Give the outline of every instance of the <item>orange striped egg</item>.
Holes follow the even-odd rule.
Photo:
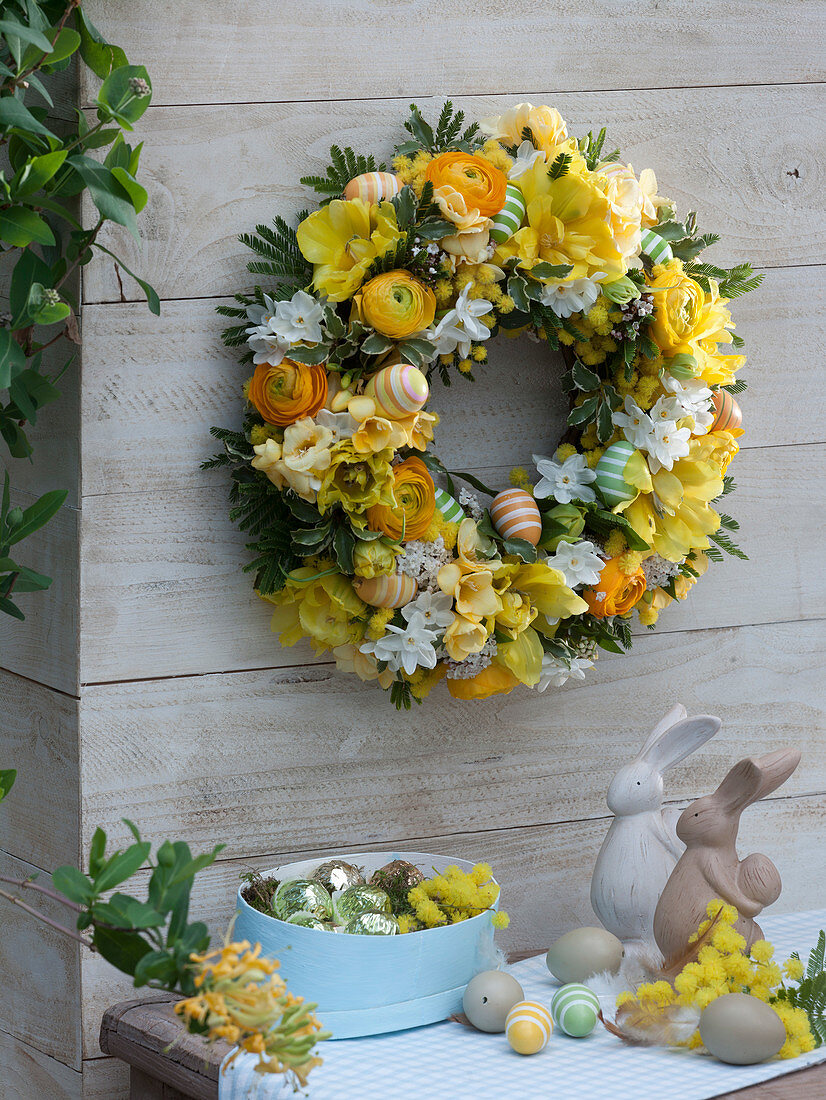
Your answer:
[[[548,1043],[553,1030],[553,1022],[549,1010],[540,1003],[531,1001],[520,1001],[507,1014],[505,1032],[510,1045],[518,1054],[529,1055],[542,1051]]]
[[[742,421],[742,411],[734,398],[727,390],[719,389],[713,392],[712,400],[716,415],[710,431],[720,431],[740,428]]]
[[[538,544],[542,528],[539,510],[532,496],[523,489],[514,488],[500,492],[494,499],[490,507],[491,520],[498,533],[504,538],[520,538],[535,546]]]
[[[365,388],[365,393],[374,399],[387,418],[392,419],[402,419],[419,411],[425,404],[429,395],[429,387],[425,375],[418,369],[408,364],[398,364],[385,367],[370,378]]]
[[[344,199],[349,200],[359,198],[368,203],[374,203],[391,197],[397,194],[401,188],[399,180],[393,173],[376,171],[363,174],[356,177],[349,181],[344,190]]]
[[[417,584],[411,576],[395,575],[383,575],[372,578],[355,578],[352,585],[360,599],[371,606],[385,608],[397,608],[403,606],[413,599],[417,591]]]

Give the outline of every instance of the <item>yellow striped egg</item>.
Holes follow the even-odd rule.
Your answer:
[[[734,397],[727,391],[722,389],[713,392],[712,401],[716,415],[710,430],[715,431],[738,429],[742,423],[742,412]]]
[[[397,608],[403,606],[413,599],[417,591],[417,586],[415,581],[411,576],[395,575],[383,575],[372,578],[355,578],[352,585],[360,599],[371,606],[385,608]]]
[[[374,399],[387,418],[392,419],[403,419],[419,411],[425,404],[429,395],[429,387],[425,375],[418,369],[408,364],[396,364],[382,369],[370,378],[365,388],[365,393]]]
[[[542,1051],[548,1043],[553,1030],[553,1021],[547,1008],[538,1002],[523,1001],[517,1003],[507,1015],[505,1028],[508,1041],[513,1050],[522,1055],[530,1055]]]
[[[368,203],[375,203],[383,199],[387,199],[397,194],[401,188],[399,180],[393,173],[376,171],[363,174],[356,177],[349,181],[344,190],[344,199],[349,200],[359,198]]]
[[[500,492],[493,500],[490,509],[491,518],[498,533],[504,538],[516,538],[523,539],[536,547],[541,535],[541,516],[533,497],[526,490],[514,488]]]

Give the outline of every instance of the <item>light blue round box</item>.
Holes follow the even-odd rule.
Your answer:
[[[332,1031],[334,1040],[407,1029],[442,1020],[462,1010],[463,989],[476,973],[499,966],[489,911],[457,924],[394,936],[368,936],[334,933],[289,924],[261,913],[248,905],[241,895],[238,891],[238,912],[232,938],[262,944],[262,955],[280,960],[280,973],[291,992],[319,1005],[315,1013],[325,1029]],[[374,870],[395,859],[409,860],[429,876],[434,868],[437,873],[454,864],[469,872],[473,863],[432,854],[406,851],[347,853],[336,857],[364,868],[368,879]],[[325,860],[318,858],[280,866],[263,873],[280,879],[306,877]]]

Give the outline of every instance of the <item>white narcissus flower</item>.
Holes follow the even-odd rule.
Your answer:
[[[435,328],[428,330],[425,337],[435,344],[438,354],[450,354],[457,350],[463,359],[470,353],[471,340],[482,341],[490,337],[490,329],[478,319],[493,309],[492,302],[482,298],[469,300],[470,283],[461,292],[453,308],[448,311]]]
[[[537,455],[533,455],[533,460],[541,477],[534,490],[534,495],[539,498],[552,497],[560,503],[567,504],[574,500],[590,502],[597,498],[590,485],[596,478],[596,472],[588,467],[585,457],[581,454],[576,454],[569,457],[561,464],[549,458]]]
[[[508,172],[508,177],[513,180],[519,178],[531,168],[533,167],[537,160],[545,160],[545,155],[542,151],[535,148],[532,142],[525,140],[520,143],[517,149],[516,156],[511,167]]]
[[[598,583],[600,573],[605,563],[598,553],[594,544],[588,540],[575,543],[563,542],[559,543],[554,554],[546,558],[546,565],[563,572],[567,586],[573,588],[579,585],[589,585]]]
[[[544,692],[549,686],[560,687],[569,679],[585,679],[585,669],[593,667],[593,661],[585,658],[573,657],[569,659],[557,657],[551,654],[545,653],[542,660],[542,666],[539,681],[535,689],[539,692]]]
[[[694,421],[693,435],[702,435],[707,433],[713,423],[714,415],[712,408],[712,390],[700,379],[691,379],[683,382],[665,372],[662,378],[662,386],[673,395],[679,405],[680,413],[675,419],[679,419],[685,416],[691,416]]]
[[[646,446],[646,442],[653,429],[654,425],[650,416],[637,406],[630,396],[626,396],[624,404],[624,411],[614,412],[612,416],[613,423],[622,430],[625,437],[634,447],[641,449]]]
[[[645,447],[649,456],[649,463],[652,473],[657,473],[661,467],[670,471],[675,461],[688,455],[691,432],[689,428],[678,428],[675,422],[655,422],[652,432],[648,436]]]
[[[452,610],[453,602],[451,595],[439,591],[435,592],[423,592],[401,609],[401,614],[409,624],[415,616],[420,616],[428,628],[435,630],[448,627],[452,623],[454,615]]]
[[[305,342],[314,344],[320,342],[322,338],[321,321],[323,317],[323,305],[315,298],[304,291],[299,289],[289,301],[278,301],[270,326],[277,335],[290,343]]]
[[[436,666],[437,656],[434,644],[437,634],[426,626],[422,613],[415,613],[408,623],[406,629],[389,624],[386,628],[387,632],[381,639],[363,644],[359,651],[375,656],[378,661],[386,662],[388,668],[395,672],[402,669],[409,675],[415,672],[416,668],[421,666],[432,669]]]
[[[245,330],[248,344],[253,353],[253,361],[255,365],[266,362],[276,366],[282,361],[290,345],[288,341],[279,336],[272,327],[277,303],[264,293],[264,305],[254,303],[246,307],[247,318],[252,324]]]
[[[575,313],[588,310],[593,306],[600,294],[599,281],[606,276],[600,272],[592,278],[582,278],[569,281],[561,280],[550,280],[543,285],[541,301],[560,317],[565,318]]]

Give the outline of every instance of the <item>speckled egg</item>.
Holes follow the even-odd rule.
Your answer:
[[[517,1003],[524,1001],[524,992],[522,986],[512,975],[500,970],[489,970],[476,975],[467,986],[463,996],[463,1011],[472,1025],[483,1032],[500,1033],[505,1031],[508,1014]]]
[[[415,597],[417,590],[417,585],[414,579],[406,575],[383,575],[372,578],[355,578],[352,585],[360,599],[371,606],[385,608],[397,608],[403,606]]]
[[[699,1025],[700,1036],[705,1046],[712,1054],[723,1062],[739,1065],[749,1065],[761,1062],[776,1055],[785,1042],[786,1036],[785,1028],[780,1018],[771,1006],[751,995],[740,993],[731,993],[720,997],[710,1003],[701,1013]]]
[[[734,398],[727,390],[719,389],[713,392],[712,401],[716,415],[711,427],[710,431],[720,431],[740,428],[742,423],[742,411]]]
[[[547,952],[546,961],[548,968],[557,980],[563,983],[581,982],[595,974],[605,970],[615,973],[621,965],[624,951],[622,943],[616,936],[602,928],[584,927],[568,932],[556,941]]]
[[[400,180],[392,173],[376,171],[363,174],[356,177],[349,181],[344,190],[344,199],[349,200],[359,198],[368,203],[376,203],[383,199],[387,199],[397,194],[401,188]]]
[[[607,448],[595,466],[596,479],[595,483],[596,489],[605,504],[611,507],[636,497],[638,491],[624,479],[624,470],[635,449],[631,443],[621,439]]]
[[[427,380],[421,371],[409,364],[397,364],[382,369],[370,378],[365,388],[365,393],[376,401],[380,412],[390,419],[402,419],[420,410],[425,404],[429,395],[429,386]]]
[[[513,1050],[522,1055],[530,1055],[538,1053],[546,1047],[553,1030],[553,1023],[550,1012],[544,1005],[533,1001],[520,1001],[507,1013],[505,1029],[508,1041]]]
[[[557,991],[551,1003],[551,1012],[554,1023],[567,1035],[578,1038],[587,1036],[593,1031],[596,1025],[600,1008],[598,997],[588,986],[570,982]]]
[[[500,492],[494,499],[490,507],[491,519],[496,530],[504,538],[517,538],[525,540],[535,547],[538,543],[542,528],[540,512],[533,497],[526,490],[514,488]]]

